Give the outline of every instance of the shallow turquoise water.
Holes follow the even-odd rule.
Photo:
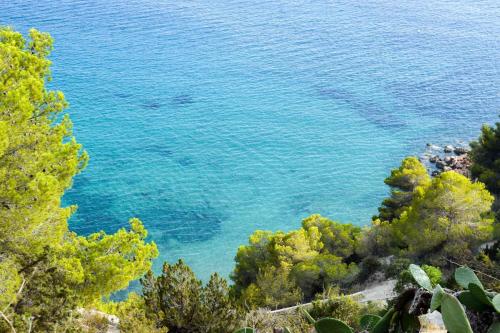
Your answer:
[[[245,1],[61,0],[0,0],[0,22],[25,32],[31,26],[51,33],[55,38],[53,86],[64,91],[71,104],[69,111],[75,124],[75,133],[92,157],[86,172],[77,178],[65,201],[81,207],[71,222],[73,229],[83,234],[102,229],[112,231],[125,225],[130,216],[141,217],[162,252],[157,264],[183,257],[204,279],[214,270],[227,275],[232,268],[235,251],[255,229],[297,229],[302,218],[312,213],[320,213],[340,221],[367,224],[387,190],[382,181],[403,156],[422,153],[426,142],[451,143],[476,137],[481,123],[495,121],[500,107],[500,4],[497,0],[475,1],[301,1]]]

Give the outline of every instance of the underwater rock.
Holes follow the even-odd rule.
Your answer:
[[[450,145],[446,145],[444,148],[444,152],[446,153],[450,153],[453,152],[454,148],[454,147]]]
[[[181,106],[186,105],[193,104],[194,102],[194,100],[192,96],[188,94],[179,94],[181,95],[174,96],[172,99],[173,104]]]

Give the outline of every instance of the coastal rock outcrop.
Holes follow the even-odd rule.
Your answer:
[[[446,145],[444,148],[444,152],[446,153],[450,153],[453,152],[454,148],[454,147],[450,145]]]
[[[455,147],[451,145],[447,145],[442,148],[438,146],[428,144],[428,151],[421,159],[423,163],[428,162],[427,164],[430,169],[432,176],[435,176],[442,172],[449,171],[454,171],[468,177],[470,176],[470,172],[471,162],[469,154],[469,149],[465,147]]]
[[[463,155],[468,153],[470,151],[466,148],[462,147],[456,147],[453,152],[457,155]]]

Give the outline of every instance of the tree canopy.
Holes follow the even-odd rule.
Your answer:
[[[458,257],[470,254],[483,242],[487,241],[492,235],[493,229],[492,225],[494,220],[490,211],[493,199],[490,193],[485,189],[485,185],[479,182],[473,183],[466,177],[454,172],[445,172],[434,178],[428,187],[420,187],[408,210],[403,213],[398,221],[393,223],[396,231],[408,246],[404,251],[413,256],[439,259],[439,257]]]
[[[383,201],[381,206],[379,209],[379,215],[375,217],[378,220],[391,222],[394,218],[399,218],[401,214],[411,202],[416,188],[420,186],[426,186],[430,183],[431,179],[424,165],[415,157],[407,157],[402,162],[399,168],[392,170],[390,176],[383,181],[391,188],[391,196]]]
[[[164,263],[161,276],[155,277],[151,271],[141,280],[146,309],[149,317],[155,322],[157,327],[168,328],[168,332],[181,333],[187,332],[198,333],[207,332],[211,333],[232,332],[237,328],[241,315],[240,309],[230,294],[227,282],[216,273],[211,276],[209,282],[204,286],[187,265],[180,259],[175,265]]]
[[[500,194],[500,123],[496,123],[494,128],[488,125],[482,126],[481,134],[478,140],[471,143],[471,150],[470,155],[473,162],[471,169],[471,177],[477,179],[484,183],[490,192],[494,194]]]
[[[9,28],[0,28],[0,221],[0,309],[1,313],[0,327],[28,327],[40,331],[48,331],[61,322],[73,307],[98,301],[103,297],[127,286],[130,281],[138,278],[150,268],[152,259],[158,254],[155,244],[145,242],[147,232],[137,218],[130,221],[130,231],[123,229],[112,235],[107,235],[101,232],[85,237],[76,235],[68,229],[68,220],[77,206],[62,206],[61,199],[64,193],[72,184],[73,177],[84,169],[88,161],[88,156],[73,136],[71,122],[68,115],[63,112],[68,105],[62,92],[47,89],[46,83],[51,80],[49,56],[53,41],[50,35],[31,29],[27,40],[19,33]]]
[[[355,274],[357,270],[356,264],[352,263],[350,259],[355,253],[361,229],[350,224],[340,224],[319,215],[313,215],[303,220],[301,229],[286,233],[281,231],[274,233],[266,231],[257,231],[249,238],[249,245],[240,247],[235,258],[236,266],[232,276],[237,291],[246,295],[261,295],[261,299],[270,299],[268,306],[280,306],[292,303],[293,297],[284,297],[280,305],[271,294],[277,288],[261,287],[273,285],[266,281],[279,278],[288,294],[297,296],[295,290],[297,285],[305,299],[310,299],[327,285],[341,283],[349,277]]]

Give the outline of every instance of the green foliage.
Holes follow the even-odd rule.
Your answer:
[[[477,284],[473,282],[468,283],[468,290],[457,293],[445,290],[438,284],[432,291],[432,278],[428,276],[425,269],[415,265],[411,265],[407,271],[423,288],[410,288],[401,293],[394,301],[394,305],[386,312],[382,318],[376,315],[370,314],[362,316],[359,320],[360,328],[375,333],[404,332],[420,332],[420,324],[417,316],[437,310],[441,312],[446,329],[451,333],[458,332],[470,333],[475,332],[495,332],[498,328],[498,310],[495,304],[499,299],[497,293],[484,290],[481,283]],[[332,332],[352,332],[348,322],[341,321],[341,318],[334,316],[338,319],[325,318],[317,321],[304,309],[304,313],[315,326],[317,331]],[[474,273],[468,268],[462,267],[457,270],[456,274],[464,285],[466,281],[479,281]],[[470,323],[466,310],[471,312],[469,316],[475,320]],[[359,311],[351,310],[354,316],[359,316]],[[472,301],[482,306],[480,307],[472,306]],[[318,322],[326,324],[320,326],[318,330]],[[433,269],[426,268],[432,273]],[[314,305],[311,313],[315,312]],[[320,315],[326,315],[323,311]],[[459,295],[458,299],[455,294]],[[431,298],[429,303],[429,295]]]
[[[371,331],[376,324],[382,319],[380,316],[372,314],[366,314],[360,318],[360,323],[361,329]]]
[[[359,272],[357,265],[353,263],[349,264],[343,263],[342,258],[328,254],[321,254],[309,261],[302,262],[293,267],[291,274],[308,299],[312,298],[316,294],[322,292],[325,286],[332,286],[341,285]]]
[[[238,291],[248,286],[252,283],[256,281],[257,276],[261,268],[269,264],[272,260],[269,243],[273,236],[272,232],[257,230],[249,238],[249,245],[239,247],[235,258],[236,264],[233,274],[231,275],[231,279],[235,282],[235,286]]]
[[[322,244],[322,251],[342,258],[348,258],[356,253],[356,249],[358,245],[358,240],[361,235],[361,228],[348,224],[343,224],[332,221],[318,214],[315,214],[310,216],[302,221],[302,227],[309,235],[313,235],[319,232],[320,237],[320,241]]]
[[[447,292],[438,285],[434,290],[430,305],[430,311],[440,309],[446,327],[449,332],[473,332],[472,328],[464,308],[464,304],[467,309],[479,312],[488,312],[492,313],[496,310],[494,303],[498,293],[485,291],[482,284],[472,270],[467,267],[459,267],[455,272],[455,279],[461,286],[466,287],[467,290],[458,293],[458,298],[453,294]],[[474,322],[474,326],[481,327],[486,323]],[[495,316],[477,317],[480,318],[495,318]]]
[[[309,321],[314,323],[316,318],[323,318],[328,317],[335,318],[344,322],[355,329],[361,328],[360,318],[365,315],[374,315],[380,311],[380,307],[372,304],[361,304],[354,297],[339,294],[338,290],[330,290],[327,295],[321,297],[321,299],[313,302],[311,307],[304,314]],[[313,316],[310,318],[306,316]]]
[[[468,309],[470,309],[481,312],[487,310],[488,307],[480,300],[470,291],[467,290],[462,292],[458,295],[458,297],[461,303],[465,305]]]
[[[353,330],[344,322],[338,319],[330,318],[323,318],[316,320],[311,316],[307,310],[303,309],[302,311],[306,317],[310,322],[310,323],[314,325],[314,328],[317,333],[353,333]]]
[[[440,283],[442,280],[443,275],[441,271],[438,267],[436,267],[429,265],[422,265],[421,268],[427,275],[430,281],[430,282],[433,287]]]
[[[18,272],[16,265],[12,261],[8,260],[0,261],[0,309],[7,307],[13,303],[17,300],[17,293],[20,288],[22,284],[22,279]]]
[[[0,28],[0,92],[0,121],[2,130],[0,154],[0,218],[3,222],[0,226],[1,252],[15,253],[21,265],[44,253],[45,247],[59,244],[67,228],[67,219],[75,208],[71,207],[61,207],[60,200],[65,190],[69,188],[73,177],[83,169],[87,161],[87,155],[81,151],[81,147],[71,135],[71,122],[67,116],[59,116],[67,104],[62,93],[57,91],[50,91],[45,88],[45,81],[50,78],[50,62],[46,57],[52,48],[52,40],[49,35],[30,29],[30,41],[26,42],[22,35],[7,28]]]
[[[444,172],[431,180],[423,166],[414,158],[407,158],[402,163],[401,167],[393,171],[386,183],[393,187],[390,198],[384,201],[380,216],[376,217],[372,223],[372,228],[365,230],[362,241],[365,254],[385,255],[392,254],[412,257],[419,259],[424,258],[428,261],[438,264],[443,257],[458,257],[471,256],[476,247],[493,237],[493,217],[490,211],[493,199],[481,182],[473,183],[465,177],[454,172]]]
[[[344,225],[327,219],[319,215],[313,215],[304,220],[300,229],[288,233],[280,232],[273,233],[262,231],[257,231],[249,238],[249,245],[240,247],[235,258],[236,266],[232,276],[237,294],[242,295],[252,305],[263,305],[255,300],[257,298],[268,298],[273,302],[265,302],[269,306],[292,304],[292,300],[296,302],[296,298],[290,298],[290,294],[297,295],[294,291],[294,285],[299,287],[305,299],[310,299],[328,285],[341,284],[351,279],[358,271],[357,266],[350,261],[356,256],[355,252],[361,232],[360,228],[348,224]],[[281,282],[274,282],[275,287],[282,284],[285,291],[282,295],[284,299],[280,300],[279,293],[275,292],[276,288],[266,282],[270,276],[281,276]],[[263,289],[264,284],[269,288]]]
[[[400,219],[392,223],[395,233],[403,240],[407,247],[402,253],[417,257],[422,257],[439,262],[440,258],[447,257],[459,257],[470,255],[475,248],[483,242],[491,238],[492,234],[492,225],[493,219],[488,216],[493,199],[482,183],[473,183],[465,177],[454,172],[444,172],[433,179],[431,185],[425,188],[419,188],[411,205],[402,215]]]
[[[384,267],[379,258],[375,256],[370,255],[364,258],[363,258],[361,262],[358,266],[359,266],[359,272],[356,277],[356,281],[361,283],[368,280],[372,278],[376,272],[383,271]]]
[[[304,332],[308,332],[311,330],[311,326],[299,312],[298,310],[287,311],[279,313],[272,313],[265,309],[250,310],[246,315],[245,319],[240,326],[248,327],[253,329],[260,333],[272,333],[276,329],[282,328],[284,333],[297,332],[295,333]]]
[[[323,318],[315,322],[314,326],[317,333],[353,333],[353,330],[347,325],[343,322],[339,320],[331,318]]]
[[[413,264],[409,265],[409,270],[413,278],[418,285],[431,292],[433,287],[429,277],[428,276],[424,270],[418,266]]]
[[[110,236],[100,233],[86,237],[78,236],[69,231],[67,221],[77,206],[62,207],[61,200],[64,193],[71,186],[73,177],[84,169],[89,158],[72,135],[72,125],[68,116],[62,112],[68,106],[62,92],[48,90],[45,85],[50,79],[50,62],[47,58],[52,48],[52,38],[47,34],[30,29],[28,42],[18,33],[9,28],[0,27],[0,280],[1,324],[12,329],[48,332],[66,325],[77,305],[87,305],[128,285],[129,281],[139,277],[149,269],[151,260],[157,253],[155,244],[145,244],[145,231],[139,220],[132,220],[130,233],[124,230]]]
[[[497,312],[500,313],[500,294],[498,294],[494,296],[491,302],[492,302],[492,304]]]
[[[494,128],[488,125],[483,125],[478,141],[472,142],[470,156],[472,160],[471,174],[472,178],[477,179],[486,185],[489,191],[495,194],[500,194],[500,123],[496,123]]]
[[[378,323],[373,326],[372,333],[388,333],[391,325],[391,321],[393,318],[396,312],[394,308],[390,308],[379,321]]]
[[[143,298],[135,293],[130,293],[125,301],[117,302],[109,302],[96,304],[97,308],[105,313],[116,315],[120,319],[119,328],[122,333],[164,333],[169,330],[165,328],[157,328],[156,323],[147,316],[145,303]]]
[[[467,289],[471,283],[475,284],[483,288],[482,284],[474,272],[474,271],[467,267],[463,266],[455,270],[455,272],[454,276],[455,280],[462,288]]]
[[[322,300],[314,301],[311,308],[308,311],[313,318],[324,318],[328,317],[335,318],[344,322],[353,327],[357,327],[359,323],[359,318],[362,314],[363,306],[350,296],[341,295],[337,293],[334,293],[329,296],[327,300]]]
[[[430,310],[431,312],[437,310],[441,305],[442,300],[443,296],[445,293],[444,289],[438,284],[435,288],[431,299]]]
[[[488,330],[487,333],[500,333],[500,321],[496,321],[498,322],[493,323]]]
[[[492,306],[493,305],[491,300],[490,299],[486,294],[486,293],[483,288],[473,283],[469,284],[468,288],[471,294],[475,299],[480,301],[483,304],[488,306]]]
[[[231,332],[238,326],[241,318],[241,313],[237,304],[230,296],[227,282],[216,274],[212,275],[209,282],[204,286],[195,276],[191,269],[180,260],[174,265],[164,264],[162,274],[155,278],[151,271],[141,280],[146,310],[148,315],[156,322],[156,326],[168,328],[170,332],[201,332],[216,333]]]
[[[411,262],[412,261],[407,258],[395,258],[389,265],[386,269],[385,272],[387,277],[392,278],[396,277],[396,278],[400,276],[401,272],[407,270],[411,263]]]
[[[91,304],[104,296],[109,296],[112,292],[126,288],[130,281],[138,279],[151,268],[151,260],[158,255],[155,243],[145,244],[147,234],[146,230],[138,219],[130,219],[130,231],[123,229],[118,230],[115,234],[110,235],[100,232],[84,237],[79,237],[73,234],[65,244],[63,254],[67,258],[59,261],[66,265],[74,265],[71,267],[79,267],[80,279],[75,289],[84,302],[83,304]]]
[[[362,241],[365,254],[385,256],[391,254],[398,254],[399,248],[405,248],[406,244],[401,234],[391,223],[397,222],[406,212],[411,205],[418,191],[421,191],[430,185],[431,179],[424,165],[415,157],[407,157],[401,163],[400,167],[391,171],[391,175],[385,179],[385,183],[391,188],[391,195],[382,202],[382,206],[379,209],[379,215],[372,218],[372,228],[365,229]]]
[[[455,296],[445,293],[442,298],[441,305],[441,311],[444,322],[447,329],[450,333],[473,333],[472,329],[466,315],[463,307],[459,301]]]
[[[284,268],[276,268],[272,266],[265,267],[257,276],[256,282],[251,284],[244,292],[242,297],[248,305],[275,309],[282,307],[286,307],[295,305],[301,301],[302,297],[302,293],[294,281],[289,277],[289,273]]]
[[[429,185],[431,180],[425,167],[416,157],[407,157],[402,162],[400,167],[391,171],[391,175],[383,181],[391,188],[391,196],[383,201],[382,205],[379,209],[379,216],[374,218],[377,219],[390,222],[396,218],[399,218],[404,210],[409,206],[413,198],[416,188],[422,186],[424,187]]]
[[[256,331],[252,328],[244,327],[246,328],[242,328],[235,331],[234,333],[253,333]]]
[[[87,333],[96,333],[107,332],[109,327],[110,322],[106,316],[100,313],[93,311],[88,311],[90,312],[83,313],[79,319],[67,324],[72,324],[78,327],[82,332]]]
[[[442,273],[440,269],[436,267],[428,265],[423,265],[422,267],[412,264],[405,270],[401,272],[397,280],[395,288],[396,292],[401,292],[408,288],[420,286],[427,290],[432,292],[434,286],[441,282],[442,277]]]

